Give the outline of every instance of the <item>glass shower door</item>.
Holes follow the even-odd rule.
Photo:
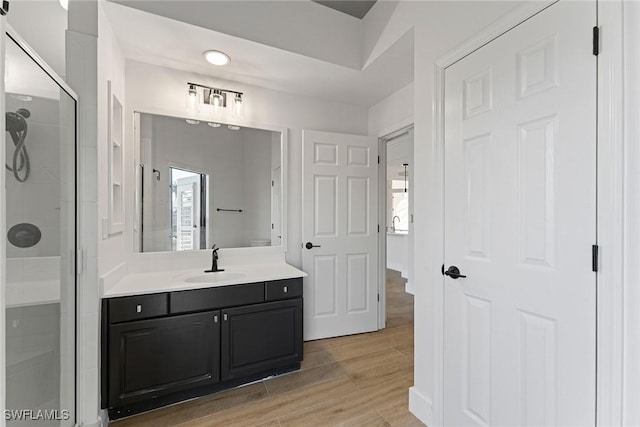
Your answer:
[[[73,426],[75,421],[75,371],[76,339],[75,335],[76,289],[75,261],[76,235],[76,101],[74,95],[50,69],[13,32],[8,32],[6,40],[5,85],[6,164],[5,169],[6,203],[6,279],[5,289],[6,363],[6,426]]]

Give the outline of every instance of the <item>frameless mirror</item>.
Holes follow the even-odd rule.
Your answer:
[[[203,122],[154,114],[136,113],[139,166],[136,174],[137,186],[138,225],[134,227],[135,249],[140,252],[181,251],[207,249],[214,244],[222,248],[236,248],[258,246],[281,246],[282,202],[282,132]]]

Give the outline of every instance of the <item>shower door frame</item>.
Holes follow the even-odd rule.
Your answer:
[[[74,359],[73,378],[72,382],[74,386],[73,397],[73,408],[59,408],[60,410],[67,409],[72,411],[71,418],[74,425],[77,420],[78,399],[77,395],[78,385],[78,359],[79,355],[78,330],[79,273],[77,260],[80,243],[78,229],[80,215],[78,199],[79,143],[78,96],[68,85],[6,21],[6,16],[2,16],[0,20],[0,30],[4,36],[0,41],[0,77],[5,75],[6,46],[8,41],[12,41],[50,78],[74,101],[74,151],[73,155],[74,175],[74,225],[73,230],[75,243],[70,260],[72,264],[69,268],[73,278],[74,292],[73,351]],[[0,427],[4,427],[6,423],[5,417],[6,403],[6,251],[6,245],[0,245],[0,332],[0,384],[0,408]],[[5,174],[0,174],[0,235],[6,235],[6,185]],[[5,122],[0,119],[0,161],[6,164],[6,141]],[[6,112],[5,98],[0,96],[0,112],[3,117]],[[0,81],[0,88],[3,94],[7,94],[3,77]]]

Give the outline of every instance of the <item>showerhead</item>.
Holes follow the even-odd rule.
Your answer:
[[[27,129],[27,125],[26,118],[29,118],[31,113],[26,109],[21,108],[15,112],[6,112],[6,130],[11,133],[16,133],[25,131]]]

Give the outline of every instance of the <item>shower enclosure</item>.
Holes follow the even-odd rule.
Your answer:
[[[4,218],[6,231],[5,250],[6,275],[2,284],[4,288],[5,344],[5,421],[7,426],[71,426],[75,424],[76,294],[75,255],[76,247],[76,96],[26,44],[12,29],[6,31],[5,77],[5,185],[6,193]]]

